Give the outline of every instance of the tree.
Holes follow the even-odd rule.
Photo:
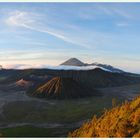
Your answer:
[[[116,98],[113,98],[112,101],[112,107],[115,107],[117,105],[117,101]]]

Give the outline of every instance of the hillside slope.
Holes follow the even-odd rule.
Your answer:
[[[94,95],[97,95],[97,91],[95,90],[88,89],[82,86],[85,86],[80,84],[79,83],[71,78],[53,77],[55,78],[53,78],[44,84],[38,87],[33,93],[33,95],[37,96],[38,97],[54,98],[61,99],[78,98]]]
[[[131,102],[126,102],[122,105],[121,106],[115,107],[108,111],[104,111],[106,112],[99,118],[98,119],[94,116],[92,120],[84,124],[83,125],[82,127],[69,134],[69,137],[140,137],[140,97],[138,97]]]
[[[33,82],[29,81],[23,79],[21,79],[15,82],[15,86],[26,87],[28,87],[32,85],[32,83]]]
[[[48,74],[53,75],[58,75],[62,77],[67,77],[72,78],[77,81],[83,84],[89,88],[93,87],[95,88],[108,87],[128,85],[131,84],[140,83],[140,78],[138,78],[130,76],[126,76],[122,74],[118,73],[113,73],[105,71],[99,68],[97,68],[93,70],[80,71],[68,70],[47,70]]]
[[[61,70],[43,69],[35,69],[17,70],[1,70],[0,73],[0,83],[3,84],[10,84],[15,82],[21,79],[24,79],[34,81],[44,81],[46,76],[51,77],[55,77],[57,76],[62,77],[71,78],[80,83],[84,85],[88,88],[94,88],[111,87],[127,85],[136,84],[140,83],[140,77],[122,73],[114,73],[102,70],[103,69],[97,68],[96,69],[90,70]],[[34,75],[34,78],[30,76]],[[46,78],[49,79],[51,78]]]

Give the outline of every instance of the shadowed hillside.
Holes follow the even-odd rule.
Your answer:
[[[140,83],[140,77],[133,75],[129,75],[122,73],[114,73],[102,70],[103,69],[97,68],[96,69],[90,70],[61,70],[43,69],[35,69],[17,70],[1,70],[0,73],[0,78],[1,76],[0,83],[3,84],[7,84],[15,82],[21,79],[24,79],[34,81],[45,81],[43,80],[48,79],[50,78],[45,78],[46,76],[51,77],[60,77],[71,78],[80,83],[84,85],[88,88],[92,88],[111,87],[127,85],[136,84]],[[35,77],[30,77],[33,76]]]
[[[34,95],[38,97],[55,98],[62,99],[77,98],[89,96],[93,95],[97,95],[97,91],[88,89],[84,87],[76,81],[71,78],[54,77],[54,78],[51,79],[51,80],[40,86],[33,92],[33,96]]]
[[[98,119],[94,116],[92,120],[84,124],[83,125],[82,127],[69,134],[69,137],[140,137],[140,97],[137,97],[136,99],[129,103],[130,102],[126,102],[121,106],[115,107],[112,109],[108,111],[104,111],[106,112],[99,118]]]

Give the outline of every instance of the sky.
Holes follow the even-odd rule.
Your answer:
[[[40,67],[46,65],[58,65],[64,61],[72,57],[76,57],[82,61],[89,63],[97,62],[99,63],[108,64],[130,72],[140,73],[140,3],[0,3],[0,65],[3,65],[3,67],[12,68],[23,68],[32,66],[36,67]]]

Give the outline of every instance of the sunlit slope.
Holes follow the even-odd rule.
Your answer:
[[[99,118],[97,118],[94,116],[92,120],[88,122],[84,123],[82,127],[69,134],[69,137],[140,137],[140,97],[138,97],[131,102],[126,102],[120,106],[112,108],[111,110],[107,111]]]

